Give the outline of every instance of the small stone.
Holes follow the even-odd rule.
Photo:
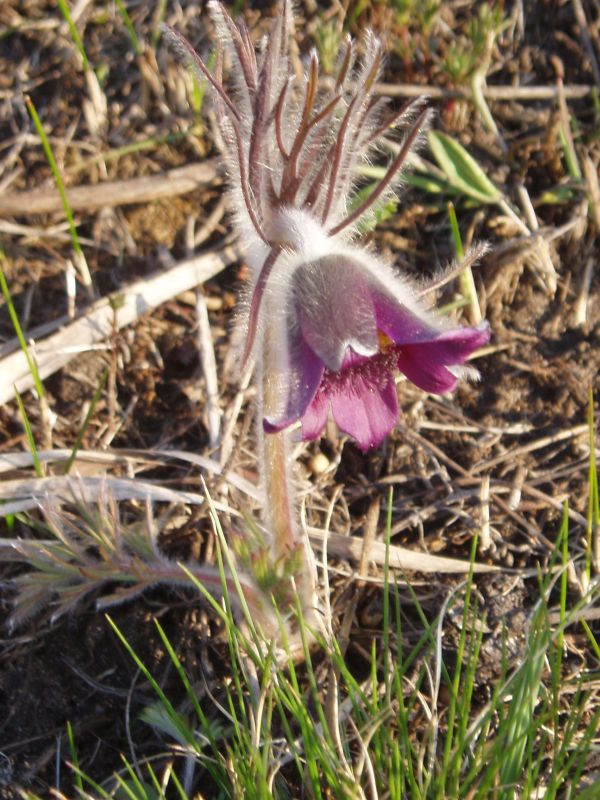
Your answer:
[[[314,475],[321,475],[326,471],[330,464],[329,459],[322,453],[317,453],[311,458],[309,463],[309,467],[311,471]]]

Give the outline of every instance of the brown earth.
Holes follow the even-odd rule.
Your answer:
[[[525,185],[547,239],[566,222],[575,226],[548,244],[557,275],[555,292],[539,264],[539,249],[519,241],[519,233],[500,209],[455,201],[462,232],[492,245],[475,275],[482,309],[494,332],[490,350],[476,362],[483,376],[480,385],[462,386],[452,398],[429,398],[405,383],[399,387],[404,417],[388,443],[366,457],[331,427],[322,441],[306,445],[300,459],[300,480],[309,493],[308,521],[322,525],[329,504],[340,489],[331,529],[360,535],[370,503],[394,486],[393,543],[468,560],[473,534],[481,528],[485,506],[482,485],[489,476],[489,536],[477,560],[511,569],[545,569],[560,526],[563,500],[570,502],[572,552],[583,553],[588,496],[589,438],[586,429],[589,389],[599,396],[600,286],[597,267],[593,271],[582,321],[575,316],[589,261],[596,267],[600,258],[597,182],[570,178],[558,134],[559,114],[557,99],[492,101],[491,109],[509,148],[505,157],[469,102],[448,98],[433,101],[439,113],[435,125],[458,138],[518,208],[517,185]],[[217,153],[205,112],[194,121],[181,73],[162,44],[136,58],[120,17],[103,4],[89,3],[78,23],[91,64],[103,71],[108,110],[105,132],[93,133],[81,108],[89,95],[73,44],[54,4],[37,0],[7,0],[0,11],[0,185],[7,194],[52,186],[51,174],[22,99],[27,92],[38,109],[68,187],[155,174]],[[45,795],[52,786],[71,791],[65,723],[72,722],[80,764],[94,779],[103,780],[122,765],[120,755],[164,753],[165,744],[138,715],[155,698],[90,597],[54,623],[47,607],[14,631],[0,630],[0,798],[19,797],[19,786]],[[83,354],[44,382],[49,407],[57,415],[49,443],[54,448],[73,448],[87,406],[106,366],[114,379],[99,399],[82,441],[83,450],[173,448],[209,454],[204,384],[199,360],[194,296],[189,294],[169,301],[113,337],[108,350]],[[97,293],[105,295],[161,268],[166,248],[175,260],[186,256],[186,225],[200,228],[222,197],[221,180],[180,197],[75,215]],[[158,616],[201,696],[208,685],[218,694],[227,654],[217,626],[189,593],[157,588],[112,611],[114,620],[175,703],[184,701],[179,683],[152,621]],[[569,3],[524,3],[524,30],[508,25],[493,49],[487,83],[497,86],[593,84],[592,67]],[[69,237],[39,234],[64,220],[62,213],[0,219],[7,281],[23,327],[28,330],[65,314],[64,269],[72,255]],[[438,25],[425,34],[414,21],[402,24],[384,4],[368,3],[351,25],[355,35],[368,24],[386,32],[389,54],[384,81],[453,88],[443,64],[452,40],[466,35],[472,4],[445,3]],[[448,198],[409,189],[394,216],[371,235],[376,246],[414,276],[429,275],[453,257],[445,205]],[[504,626],[519,655],[537,587],[536,577],[504,574],[477,579],[480,601],[489,614],[479,688],[493,679]],[[242,261],[204,285],[219,368],[222,409],[229,410],[237,392],[235,368],[226,369],[237,284],[245,275]],[[208,516],[186,506],[161,535],[162,548],[175,558],[205,558],[213,551]],[[348,652],[359,674],[366,669],[371,640],[381,634],[381,588],[366,585],[362,590]],[[568,102],[578,159],[597,173],[600,163],[599,106],[588,96]],[[200,5],[183,0],[167,20],[207,53],[205,16]],[[0,408],[0,453],[28,451],[21,416],[14,401]],[[254,479],[252,431],[244,419],[253,402],[248,392],[236,429],[235,470]],[[156,465],[140,474],[176,488],[202,492],[200,469]],[[300,53],[306,53],[324,20],[336,20],[334,7],[298,3],[304,22],[297,30]],[[460,578],[413,576],[425,610],[433,616]],[[8,561],[0,565],[0,616],[10,617],[16,597],[13,580],[25,567]],[[580,630],[573,628],[566,642],[574,671],[597,666]],[[139,37],[151,42],[154,26],[150,3],[128,8]],[[39,446],[45,438],[38,404],[30,391],[22,399]],[[271,4],[248,3],[244,11],[252,30],[266,24]],[[209,232],[200,249],[217,248],[230,231],[225,216]],[[341,614],[350,589],[345,579],[332,577],[333,606]],[[32,536],[31,528],[19,519],[1,524],[3,537]],[[585,2],[597,59],[600,55],[598,9]],[[0,309],[0,335],[4,343],[15,337],[5,304]],[[543,194],[559,187],[570,190],[565,200],[548,205]],[[317,476],[310,470],[318,453],[325,454],[329,467]],[[152,137],[155,144],[135,152],[114,151]],[[121,514],[130,521],[144,510],[124,503]],[[448,645],[451,649],[460,616],[448,620]],[[439,303],[455,299],[456,285],[445,289]],[[30,470],[16,470],[2,478],[31,477]],[[87,299],[78,292],[78,313],[85,313]]]

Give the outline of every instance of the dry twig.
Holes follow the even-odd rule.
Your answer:
[[[196,287],[220,272],[224,267],[236,260],[236,254],[232,248],[226,248],[220,251],[208,253],[180,262],[174,268],[154,274],[147,279],[131,285],[118,294],[118,310],[113,309],[115,298],[104,298],[94,303],[85,315],[43,341],[36,343],[34,355],[42,379],[55,372],[66,364],[76,355],[88,350],[111,335],[115,326],[120,329],[132,323],[145,313],[155,308],[167,300]],[[4,379],[0,389],[0,403],[9,402],[14,396],[14,386],[22,393],[33,386],[33,379],[24,354],[20,348],[0,361],[0,370]]]
[[[140,177],[122,181],[100,183],[93,185],[67,188],[66,192],[71,210],[90,212],[106,207],[148,202],[162,198],[172,197],[190,192],[214,180],[219,174],[214,162],[203,162],[174,169],[160,175]],[[24,216],[62,211],[63,205],[57,190],[53,189],[38,189],[17,193],[0,194],[0,215]]]

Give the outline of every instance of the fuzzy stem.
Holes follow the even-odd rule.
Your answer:
[[[288,430],[267,434],[262,431],[262,419],[277,410],[278,396],[277,387],[271,376],[278,374],[277,361],[281,344],[274,340],[273,326],[268,326],[263,334],[261,360],[262,373],[258,377],[257,386],[259,397],[258,418],[261,470],[266,500],[264,518],[268,530],[273,561],[289,574],[297,592],[304,615],[308,615],[315,606],[316,586],[316,568],[308,539],[304,536],[296,520],[295,490],[291,457],[291,436]],[[294,596],[290,595],[289,601],[290,609],[281,609],[284,614],[294,607]],[[271,313],[277,313],[276,309],[264,308],[268,318]]]
[[[289,434],[287,430],[272,434],[266,434],[259,430],[262,461],[262,476],[264,484],[266,499],[265,515],[272,541],[272,551],[276,562],[289,558],[297,542],[297,533],[294,515],[293,489],[289,448]],[[278,398],[276,385],[272,376],[278,374],[277,364],[278,348],[274,336],[272,326],[267,326],[262,339],[262,374],[258,376],[258,389],[261,395],[260,400],[258,426],[262,430],[262,419],[277,409]],[[273,309],[268,307],[270,298],[265,297],[263,301],[268,318]]]
[[[285,430],[274,434],[263,434],[263,455],[265,488],[267,499],[267,512],[272,539],[273,554],[276,561],[287,559],[295,548],[297,537],[294,515],[289,459],[289,433]]]

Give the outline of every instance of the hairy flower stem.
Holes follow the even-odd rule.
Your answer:
[[[285,431],[274,434],[265,434],[263,440],[264,477],[267,500],[267,510],[272,536],[272,549],[276,561],[286,560],[294,549],[296,542],[295,523],[293,519],[293,504],[291,484],[289,473],[289,434]]]
[[[264,516],[270,538],[270,545],[274,563],[291,577],[299,598],[305,616],[315,605],[316,583],[316,572],[312,555],[307,539],[302,533],[296,519],[295,490],[291,454],[291,436],[287,429],[277,433],[263,433],[262,428],[262,418],[275,410],[279,395],[271,377],[276,373],[274,362],[280,349],[273,339],[274,326],[265,331],[262,343],[263,353],[259,361],[262,365],[262,373],[257,382],[259,401],[262,411],[258,416],[261,463],[266,502]],[[293,592],[288,599],[290,604],[294,603]]]

